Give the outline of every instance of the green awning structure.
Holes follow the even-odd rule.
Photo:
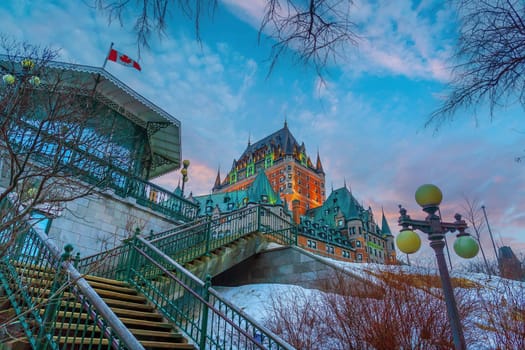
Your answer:
[[[67,82],[74,82],[74,88],[80,89],[80,93],[90,95],[110,108],[147,131],[147,142],[149,147],[150,169],[148,179],[154,178],[180,168],[181,162],[181,126],[180,121],[145,98],[104,69],[97,67],[51,61],[45,63],[45,70],[40,72],[43,84],[46,76],[52,76],[58,74]],[[13,58],[0,54],[0,73],[21,71],[19,63],[23,58]]]

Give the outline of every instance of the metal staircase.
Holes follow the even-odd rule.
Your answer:
[[[285,244],[294,244],[296,238],[294,225],[275,214],[270,209],[257,205],[214,219],[208,219],[185,227],[145,238],[137,234],[124,245],[100,254],[72,263],[70,246],[61,256],[46,236],[29,229],[0,261],[0,277],[3,286],[22,324],[32,349],[163,349],[293,349],[288,344],[225,300],[211,286],[209,276],[204,282],[193,275],[181,265],[215,254],[224,246],[257,232],[274,241]],[[9,234],[3,233],[0,238],[7,242]]]

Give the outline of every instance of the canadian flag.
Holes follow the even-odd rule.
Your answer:
[[[128,56],[116,50],[111,48],[107,59],[114,62],[127,66],[132,67],[140,71],[141,71],[141,67],[140,67],[139,63],[132,59]]]

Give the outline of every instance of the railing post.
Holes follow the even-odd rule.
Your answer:
[[[205,236],[206,234],[205,241],[205,255],[207,256],[211,256],[210,250],[211,230],[211,224],[212,220],[211,216],[208,216],[207,220],[208,222],[207,221]]]
[[[258,205],[257,210],[257,231],[260,232],[261,232],[261,207],[262,206]]]
[[[56,316],[57,309],[63,292],[61,289],[65,279],[65,275],[62,269],[62,262],[67,261],[71,259],[71,253],[74,249],[71,244],[64,245],[64,252],[62,255],[56,268],[55,275],[51,286],[49,290],[49,294],[46,307],[42,319],[38,335],[38,341],[41,345],[40,350],[44,350],[48,348],[50,339],[46,337],[52,333],[52,324]]]
[[[207,334],[208,320],[209,309],[207,304],[209,301],[209,295],[210,297],[209,289],[211,286],[211,277],[208,273],[205,280],[205,283],[202,297],[205,301],[207,303],[203,305],[203,310],[201,320],[201,329],[200,336],[199,349],[203,350],[206,349]]]
[[[133,268],[136,265],[138,265],[136,260],[135,248],[134,250],[137,240],[137,238],[140,234],[140,228],[137,227],[134,232],[133,236],[128,240],[128,259],[126,268],[127,274],[126,278],[127,282],[132,280]]]
[[[77,252],[74,260],[74,266],[77,270],[78,268],[78,267],[80,260],[80,252]]]

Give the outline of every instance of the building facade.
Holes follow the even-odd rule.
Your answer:
[[[307,250],[320,255],[351,262],[364,262],[388,264],[396,263],[396,255],[392,234],[383,213],[381,225],[377,223],[371,208],[365,209],[345,186],[330,193],[329,197],[325,200],[325,174],[318,154],[314,165],[307,153],[304,143],[299,145],[285,121],[283,128],[247,147],[238,160],[233,161],[232,167],[223,180],[218,172],[211,195],[196,197],[196,201],[200,204],[200,215],[217,215],[241,208],[250,203],[261,203],[284,207],[284,215],[291,215],[298,227],[297,244]]]
[[[345,186],[332,192],[322,206],[308,210],[301,218],[299,228],[298,244],[305,249],[320,255],[351,262],[360,262],[390,264],[396,263],[396,256],[393,236],[383,212],[381,226],[376,221],[371,208],[365,209]]]
[[[222,180],[219,171],[212,191],[214,193],[225,193],[248,189],[259,172],[263,171],[266,175],[272,188],[278,195],[281,201],[291,210],[291,203],[295,202],[294,220],[298,224],[300,215],[304,214],[308,209],[320,206],[325,200],[325,175],[320,158],[318,153],[315,165],[307,153],[304,143],[299,144],[288,128],[286,121],[283,128],[264,138],[252,144],[249,142],[247,147],[238,160],[234,160],[231,168],[227,175]]]

